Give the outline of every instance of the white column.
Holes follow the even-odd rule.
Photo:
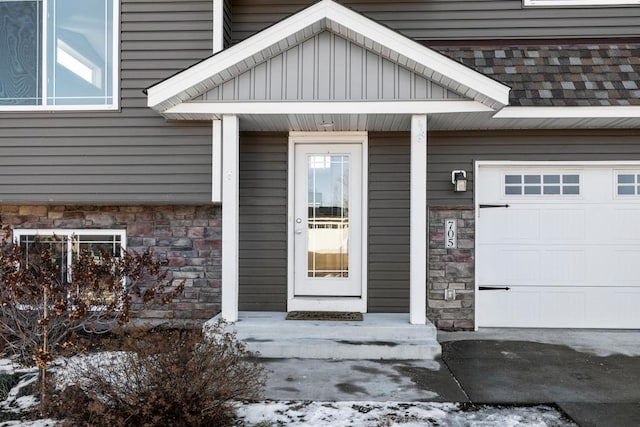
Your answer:
[[[426,207],[427,193],[427,115],[413,115],[411,122],[410,201],[410,324],[426,324],[426,315],[427,253],[427,211]]]
[[[221,317],[230,322],[238,321],[238,285],[239,215],[239,123],[236,115],[224,115],[222,121],[222,251]]]
[[[211,195],[213,203],[220,203],[222,200],[222,120],[212,120],[212,166],[211,170],[212,176],[212,193]]]

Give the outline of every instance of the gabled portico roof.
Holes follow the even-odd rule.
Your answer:
[[[147,89],[149,106],[170,119],[199,119],[216,118],[223,114],[347,114],[354,112],[371,115],[470,112],[488,112],[498,110],[508,104],[510,88],[437,52],[415,42],[331,0],[322,0],[307,8],[247,39]],[[396,97],[359,100],[277,100],[235,99],[219,100],[206,99],[206,94],[294,47],[300,45],[324,32],[328,32],[364,49],[416,76],[458,95],[447,99],[418,98],[400,99]]]

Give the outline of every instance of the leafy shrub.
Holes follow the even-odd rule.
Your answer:
[[[132,351],[109,353],[111,359],[106,362],[104,357],[80,363],[72,370],[75,378],[75,384],[66,388],[56,400],[54,416],[65,417],[70,425],[151,426],[225,426],[234,416],[234,404],[241,399],[255,400],[259,398],[264,387],[265,378],[263,369],[240,342],[236,340],[235,334],[223,331],[223,324],[219,323],[205,338],[199,331],[170,329],[158,329],[144,333],[130,334],[126,341],[130,343]]]

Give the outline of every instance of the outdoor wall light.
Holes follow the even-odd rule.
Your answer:
[[[454,186],[454,192],[463,192],[467,191],[467,186],[466,171],[462,170],[453,170],[452,173],[452,183]]]

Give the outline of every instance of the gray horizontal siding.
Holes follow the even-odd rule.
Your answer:
[[[187,67],[211,54],[212,1],[122,0],[121,8],[120,112],[77,112],[0,113],[0,202],[155,203],[208,203],[211,199],[211,125],[207,123],[182,123],[168,122],[147,107],[143,89]]]
[[[585,8],[522,8],[522,0],[477,0],[455,1],[445,0],[419,1],[348,0],[340,2],[359,12],[411,38],[419,40],[439,40],[555,38],[640,37],[640,6],[629,7]],[[232,37],[235,42],[240,41],[312,3],[308,0],[233,0],[233,28]]]
[[[254,311],[286,311],[287,301],[287,189],[288,135],[276,133],[242,133],[240,139],[240,205],[239,290],[239,309]]]
[[[410,157],[409,134],[385,133],[370,133],[369,138],[369,167],[368,260],[368,312],[409,312],[409,163]]]
[[[462,97],[433,82],[342,37],[325,31],[256,66],[206,93],[203,99],[216,101],[291,100],[315,101],[320,100],[363,100],[394,99],[398,100],[462,98]]]
[[[428,205],[433,206],[473,205],[473,185],[474,181],[473,170],[475,160],[578,161],[619,160],[640,160],[640,135],[636,130],[627,131],[510,131],[490,132],[438,132],[430,133],[428,137]],[[466,169],[468,178],[468,191],[464,193],[453,193],[451,181],[451,170]]]

